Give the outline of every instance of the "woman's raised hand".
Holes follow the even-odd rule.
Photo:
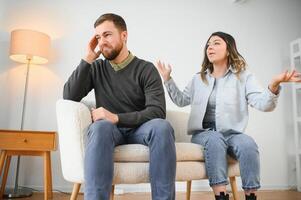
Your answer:
[[[168,81],[171,77],[170,76],[172,70],[170,65],[169,64],[167,65],[159,60],[158,62],[157,60],[157,64],[156,66],[158,70],[164,81]]]
[[[286,70],[286,71],[279,74],[273,77],[273,78],[269,86],[270,90],[274,93],[277,93],[280,83],[287,82],[297,82],[301,83],[301,73],[300,73],[295,70],[290,71]]]

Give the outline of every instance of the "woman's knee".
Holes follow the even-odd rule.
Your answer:
[[[237,140],[237,144],[238,148],[242,149],[240,150],[245,150],[247,151],[252,150],[256,150],[256,151],[258,150],[258,146],[253,138],[247,135],[243,134],[242,137]]]
[[[225,146],[226,144],[225,140],[222,134],[218,132],[212,131],[211,131],[204,133],[200,133],[192,137],[192,142],[194,143],[198,143],[204,146]]]
[[[237,157],[240,157],[244,155],[247,156],[247,155],[252,156],[252,155],[257,157],[259,154],[258,146],[253,138],[247,135],[243,134],[241,135],[235,139],[231,146],[232,151],[234,151]]]

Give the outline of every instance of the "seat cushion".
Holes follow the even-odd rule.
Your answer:
[[[128,184],[145,183],[149,183],[149,162],[130,162],[132,163],[126,162],[114,162],[114,173],[113,184]],[[177,162],[176,181],[199,180],[203,179],[207,179],[205,166],[205,162],[195,161],[186,161],[184,162]],[[238,176],[240,175],[238,162],[229,165],[228,172],[228,177]]]
[[[126,145],[122,145],[118,146],[115,148],[114,157],[114,161],[117,162],[149,162],[149,149],[147,146],[139,144],[128,144]],[[175,143],[176,147],[176,151],[177,161],[204,161],[203,151],[203,147],[201,145],[190,143]]]

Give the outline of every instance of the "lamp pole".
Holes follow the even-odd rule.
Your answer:
[[[27,94],[28,84],[29,70],[30,66],[31,58],[30,56],[27,56],[27,62],[26,77],[24,92],[23,103],[22,115],[21,124],[21,130],[24,130],[24,119],[26,108],[26,104]]]
[[[9,198],[19,198],[28,197],[32,195],[33,194],[32,189],[28,188],[19,188],[18,182],[19,176],[20,157],[19,155],[17,158],[16,176],[15,179],[15,184],[14,188],[6,190],[4,194],[4,197]],[[28,80],[29,76],[30,64],[32,58],[29,56],[27,56],[27,60],[26,77],[24,92],[23,101],[22,111],[21,126],[21,131],[24,130],[24,119],[26,108],[27,91],[28,87]]]
[[[26,110],[26,106],[28,85],[30,66],[30,64],[44,64],[48,62],[48,58],[50,49],[50,38],[47,34],[37,31],[25,29],[16,29],[11,32],[10,49],[10,59],[20,63],[24,63],[27,64],[26,74],[26,78],[24,91],[22,112],[21,125],[20,129],[24,132],[24,122]],[[32,195],[32,189],[24,187],[19,187],[18,183],[19,177],[20,160],[20,156],[18,156],[17,161],[15,184],[14,188],[5,191],[4,197],[9,198],[16,198],[27,197]]]

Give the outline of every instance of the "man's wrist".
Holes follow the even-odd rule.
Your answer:
[[[82,59],[84,59],[84,60],[90,64],[92,64],[93,63],[95,59],[94,60],[94,56],[88,55]]]
[[[116,125],[119,121],[119,118],[117,114],[114,114],[114,121]]]

